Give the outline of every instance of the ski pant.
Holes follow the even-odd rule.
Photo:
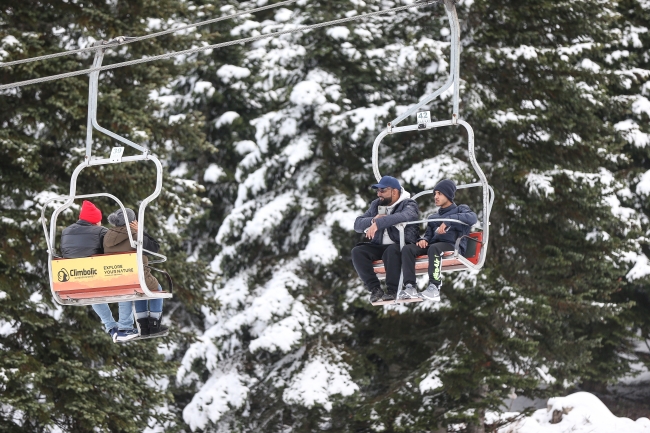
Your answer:
[[[421,248],[415,244],[411,244],[405,245],[401,252],[402,266],[402,270],[404,277],[404,284],[410,283],[415,286],[416,282],[415,265],[416,257],[427,254],[429,259],[428,264],[428,271],[429,281],[440,287],[441,281],[441,271],[442,253],[446,251],[452,251],[456,248],[450,243],[439,242],[430,245],[426,248]]]
[[[373,267],[372,262],[378,260],[383,260],[386,273],[386,282],[389,293],[396,294],[399,283],[401,263],[399,244],[388,244],[388,245],[368,243],[361,243],[352,249],[352,258],[353,264],[359,276],[369,292],[376,288],[381,288],[380,282],[375,273]]]

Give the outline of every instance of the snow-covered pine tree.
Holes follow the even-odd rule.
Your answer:
[[[144,225],[159,241],[170,260],[165,266],[175,278],[177,298],[167,304],[166,323],[176,320],[169,348],[159,353],[155,341],[115,346],[105,334],[91,307],[57,307],[51,298],[47,274],[46,247],[40,223],[41,203],[54,194],[68,194],[71,172],[84,157],[88,80],[87,75],[3,92],[0,96],[0,145],[2,149],[0,195],[0,351],[0,430],[10,432],[73,431],[77,432],[104,431],[141,432],[150,424],[174,420],[173,392],[182,395],[185,390],[166,387],[167,376],[174,373],[174,349],[186,339],[179,331],[197,319],[197,305],[205,305],[202,292],[206,278],[206,267],[200,261],[188,262],[183,232],[189,218],[200,213],[198,184],[180,178],[165,182],[165,194],[150,208]],[[188,13],[186,4],[171,0],[158,2],[123,1],[43,2],[3,1],[0,23],[0,58],[7,61],[76,48],[96,40],[125,35],[139,35],[183,19]],[[204,147],[201,116],[190,112],[184,120],[170,126],[168,118],[159,116],[162,105],[149,97],[150,92],[167,86],[184,69],[171,60],[103,73],[100,80],[99,122],[139,143],[143,143],[164,160],[173,160],[175,165],[182,163],[182,153]],[[79,193],[111,192],[132,208],[154,188],[154,167],[123,165],[86,170],[79,180]],[[92,63],[92,55],[62,57],[49,61],[1,68],[2,83],[6,83],[85,68]],[[183,48],[191,44],[191,37],[169,36],[106,53],[105,64],[161,53],[172,47]],[[115,143],[96,132],[95,152],[106,156]],[[62,228],[77,219],[78,206],[58,220]],[[114,203],[96,199],[105,216],[116,208]]]
[[[630,310],[633,315],[634,327],[640,337],[634,354],[629,354],[645,364],[646,371],[650,366],[650,358],[647,354],[647,347],[650,336],[650,289],[648,275],[650,275],[648,237],[650,209],[647,204],[650,193],[650,167],[648,163],[650,140],[650,56],[647,48],[650,44],[648,29],[650,25],[650,4],[646,1],[627,0],[618,2],[616,10],[620,16],[615,31],[619,42],[610,45],[602,65],[615,71],[620,80],[612,80],[612,93],[619,95],[618,101],[626,109],[610,120],[627,141],[626,145],[610,158],[617,169],[617,177],[621,185],[616,197],[631,210],[628,219],[636,223],[628,227],[628,236],[635,246],[624,259],[629,261],[633,266],[625,276],[629,283],[615,296],[622,300],[632,300],[635,306]]]
[[[443,82],[448,66],[448,33],[441,5],[301,35],[287,36],[208,54],[186,91],[205,92],[199,103],[209,121],[208,136],[220,151],[192,167],[197,180],[203,178],[213,204],[210,236],[203,239],[204,252],[214,253],[213,269],[222,276],[215,295],[223,307],[216,314],[207,314],[206,331],[188,351],[178,376],[179,383],[196,385],[197,392],[183,414],[191,429],[214,431],[266,429],[412,431],[462,423],[472,432],[483,429],[485,410],[496,410],[512,392],[537,395],[543,382],[551,390],[579,382],[609,380],[626,371],[628,363],[620,354],[630,350],[627,301],[610,296],[623,287],[626,265],[611,259],[625,254],[629,221],[621,221],[608,156],[617,152],[622,143],[609,119],[622,108],[608,91],[611,73],[597,68],[606,47],[617,39],[611,32],[617,16],[612,5],[597,0],[580,3],[537,0],[523,7],[517,2],[460,2],[464,30],[461,76],[465,81],[461,114],[475,126],[479,157],[497,191],[488,266],[481,274],[449,276],[441,310],[427,306],[374,309],[367,305],[365,294],[349,262],[349,251],[357,240],[350,224],[371,199],[370,144],[387,120]],[[382,150],[382,172],[403,178],[412,193],[430,187],[443,176],[469,181],[464,137],[452,128],[427,136],[417,134],[392,137]],[[218,25],[207,36],[214,42],[395,6],[391,1],[337,1],[277,10]],[[436,118],[449,117],[449,100],[444,98],[429,107]],[[251,1],[222,6],[221,13],[254,5]],[[458,199],[478,207],[478,197],[463,192]],[[422,213],[433,204],[423,200]]]

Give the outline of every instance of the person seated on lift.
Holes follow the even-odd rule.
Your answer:
[[[383,176],[379,182],[371,187],[377,191],[377,199],[372,202],[369,209],[362,215],[356,218],[354,228],[357,233],[365,233],[365,237],[371,241],[359,243],[351,252],[353,264],[370,295],[370,302],[395,300],[399,283],[401,263],[400,256],[400,240],[399,231],[394,225],[402,222],[417,221],[419,213],[418,205],[402,187],[396,178],[389,176]],[[380,282],[374,271],[372,262],[379,259],[383,260],[386,271],[387,294],[381,289]],[[418,238],[419,231],[416,225],[407,225],[404,232],[406,244],[414,244]]]
[[[415,244],[405,245],[401,255],[404,280],[404,289],[400,295],[400,299],[407,299],[416,298],[420,296],[428,300],[439,301],[442,281],[441,271],[442,267],[442,257],[446,251],[454,251],[456,241],[459,237],[468,235],[472,226],[477,222],[477,216],[466,204],[457,205],[453,202],[457,188],[453,181],[445,179],[437,184],[434,189],[434,197],[436,206],[440,209],[426,219],[456,219],[464,224],[447,221],[432,221],[428,223],[425,234]],[[415,261],[417,256],[428,254],[429,260],[428,265],[429,285],[423,292],[418,293],[416,287]],[[467,244],[467,238],[463,238],[459,245],[459,254],[464,255]]]
[[[109,229],[101,226],[102,212],[91,201],[83,201],[78,221],[63,230],[61,238],[61,250],[64,258],[81,258],[104,253],[104,239]],[[97,314],[114,342],[130,340],[138,336],[138,331],[133,329],[132,302],[119,302],[119,318],[116,323],[108,304],[98,304],[92,305],[93,309]]]
[[[103,245],[105,253],[130,252],[134,251],[130,243],[127,230],[131,231],[133,238],[137,238],[139,227],[134,211],[129,208],[125,208],[127,215],[126,219],[121,207],[107,217],[112,226],[104,236]],[[140,329],[140,335],[152,337],[167,334],[168,328],[160,324],[163,308],[163,298],[155,299],[134,301],[136,316]],[[162,290],[161,286],[152,274],[148,266],[148,258],[143,254],[144,275],[147,288],[153,292]],[[160,250],[160,244],[144,230],[143,237],[143,249],[156,253]],[[129,229],[125,226],[128,217]],[[137,329],[135,332],[137,337]]]

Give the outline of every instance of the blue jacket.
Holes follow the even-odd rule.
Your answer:
[[[388,235],[393,242],[399,244],[399,231],[392,225],[404,222],[419,220],[419,208],[417,203],[408,197],[397,203],[392,213],[376,220],[378,229],[371,243],[382,244],[384,230],[388,230]],[[363,234],[365,230],[372,225],[372,219],[378,215],[379,199],[375,199],[371,204],[369,209],[362,215],[356,218],[354,226],[355,231]],[[414,243],[418,240],[419,232],[418,224],[406,225],[405,232],[405,243]],[[405,194],[404,189],[401,194]]]
[[[443,218],[452,219],[456,219],[468,225],[458,224],[447,221],[433,221],[428,223],[425,234],[421,239],[425,240],[430,244],[440,242],[450,243],[455,245],[456,240],[461,236],[470,234],[471,226],[477,223],[477,215],[466,205],[462,204],[458,206],[453,204],[446,208],[441,208],[435,213],[427,217],[427,219]],[[459,247],[459,254],[464,255],[467,243],[467,238],[461,240]],[[435,232],[443,222],[449,227],[448,232],[441,234]]]

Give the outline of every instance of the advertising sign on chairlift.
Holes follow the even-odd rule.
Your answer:
[[[425,129],[427,126],[431,121],[430,111],[422,111],[417,113],[418,130],[419,129]]]

